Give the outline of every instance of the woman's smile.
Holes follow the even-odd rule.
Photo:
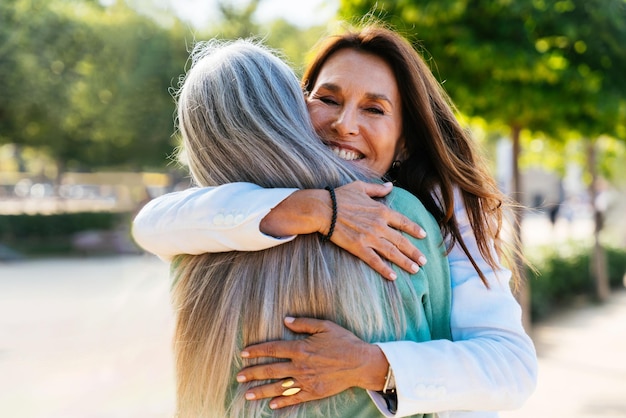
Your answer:
[[[355,149],[349,148],[344,147],[340,145],[332,143],[327,143],[332,152],[340,158],[347,161],[351,161],[360,160],[366,157],[359,151]]]
[[[402,134],[402,103],[393,71],[387,62],[375,55],[345,48],[332,54],[324,64],[311,91],[307,96],[307,104],[313,124],[318,134],[336,155],[345,160],[362,165],[378,175],[382,176],[389,170],[394,160],[400,159],[404,149],[404,140]]]

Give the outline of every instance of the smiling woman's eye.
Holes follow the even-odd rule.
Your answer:
[[[336,105],[339,103],[332,98],[330,97],[321,97],[318,99],[324,103],[329,104]]]
[[[380,115],[384,114],[384,111],[382,109],[375,107],[370,107],[365,109],[367,112],[375,114],[380,114]]]
[[[334,105],[338,105],[338,103],[333,96],[325,96],[318,94],[313,94],[311,98],[314,99],[318,100],[326,104]]]

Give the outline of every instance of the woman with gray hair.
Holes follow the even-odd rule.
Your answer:
[[[264,341],[299,338],[284,326],[295,317],[309,317],[330,321],[353,332],[351,344],[373,359],[384,359],[384,354],[374,342],[398,340],[425,341],[435,339],[450,339],[450,277],[441,234],[437,223],[416,198],[396,187],[386,199],[386,204],[423,226],[429,236],[423,240],[410,239],[430,260],[414,275],[396,268],[397,281],[385,280],[362,261],[329,242],[332,226],[327,236],[302,235],[283,245],[256,252],[229,252],[177,256],[172,263],[174,308],[177,316],[174,340],[177,382],[177,414],[182,417],[257,417],[271,413],[269,400],[246,402],[246,392],[253,384],[238,384],[234,376],[243,367],[259,364],[262,360],[242,358],[240,354],[244,347]],[[251,182],[267,188],[326,188],[335,204],[334,188],[358,180],[371,181],[376,175],[346,164],[326,148],[315,134],[296,75],[285,63],[265,47],[254,41],[239,40],[232,42],[213,41],[197,45],[192,54],[192,66],[182,83],[178,98],[178,122],[182,140],[180,156],[188,165],[195,183],[204,187],[236,182]],[[384,391],[388,372],[385,360],[351,365],[362,369],[363,379],[356,387],[342,389],[334,396],[281,409],[280,416],[373,417],[381,414],[365,391]],[[282,379],[272,383],[287,397],[300,391],[298,379]],[[346,363],[349,368],[351,353],[346,353]]]

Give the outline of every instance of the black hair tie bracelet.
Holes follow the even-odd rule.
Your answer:
[[[336,224],[337,216],[337,202],[334,188],[330,186],[325,186],[325,190],[329,191],[331,199],[332,205],[332,216],[329,231],[327,235],[322,235],[321,240],[323,242],[330,241]]]

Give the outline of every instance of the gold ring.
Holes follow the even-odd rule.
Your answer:
[[[291,396],[296,394],[301,391],[301,388],[295,387],[291,387],[293,388],[289,388],[282,392],[282,396]]]
[[[295,383],[293,379],[287,379],[281,383],[281,387],[285,388],[289,388],[295,384]]]

